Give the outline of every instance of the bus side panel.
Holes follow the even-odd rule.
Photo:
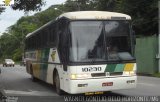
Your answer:
[[[49,53],[50,49],[48,48],[41,50],[41,54],[40,63],[39,62],[40,66],[40,79],[44,81],[46,81],[47,76],[48,64]]]
[[[27,72],[37,78],[46,82],[50,84],[53,84],[53,72],[55,68],[58,72],[60,78],[60,82],[61,84],[60,88],[63,89],[64,85],[64,76],[63,65],[60,64],[60,62],[58,52],[56,48],[50,48],[46,49],[34,51],[36,56],[35,59],[29,56],[32,56],[33,51],[27,52],[29,55],[27,62],[27,67],[26,65]],[[32,67],[32,68],[29,67],[33,66]]]
[[[36,59],[34,60],[32,60],[31,64],[33,71],[33,76],[39,79],[40,79],[40,73],[41,67],[40,63],[42,56],[41,58],[42,53],[41,55],[42,51],[41,50],[37,50],[36,53]]]
[[[69,93],[71,89],[70,88],[69,86],[70,84],[71,72],[73,74],[77,73],[77,66],[73,68],[74,67],[70,68],[70,66],[67,67],[68,70],[66,72],[65,71],[63,75],[64,77],[64,81],[63,82],[64,84],[63,89],[64,91]]]
[[[63,66],[62,65],[54,64],[48,64],[47,77],[46,82],[50,84],[55,84],[53,83],[53,79],[54,73],[53,75],[54,70],[58,70],[57,71],[59,75],[60,81],[60,86],[61,84],[60,88],[63,90],[64,86],[64,82],[65,78],[64,75]]]
[[[28,60],[26,62],[26,70],[28,74],[31,74],[30,63],[32,62]]]
[[[41,80],[46,81],[48,66],[49,50],[49,48],[41,50],[27,52],[28,57],[27,60],[27,64],[26,68],[28,73]]]
[[[33,69],[32,65],[33,61],[35,61],[37,56],[37,52],[35,51],[29,51],[25,53],[26,59],[26,69],[27,73],[31,74],[32,76],[33,74]]]
[[[56,65],[52,64],[48,64],[48,68],[47,72],[46,81],[48,83],[53,84],[53,72]]]
[[[49,56],[48,61],[50,63],[60,63],[60,61],[58,53],[57,48],[50,48]]]
[[[59,73],[59,69],[61,65],[57,64],[60,63],[59,57],[58,53],[57,48],[50,48],[48,62],[49,63],[48,66],[47,74],[46,78],[46,82],[52,84],[53,84],[53,72],[55,68],[56,68],[56,69]]]
[[[33,72],[33,76],[37,78],[41,77],[40,76],[40,65],[36,63],[32,63]]]

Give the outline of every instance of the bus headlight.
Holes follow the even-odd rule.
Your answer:
[[[123,75],[136,75],[136,71],[125,71],[124,70]]]
[[[71,79],[82,79],[90,77],[90,74],[86,73],[82,74],[71,74]]]

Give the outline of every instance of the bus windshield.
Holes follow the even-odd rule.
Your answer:
[[[70,48],[69,58],[71,62],[82,62],[101,61],[110,61],[129,60],[133,60],[134,58],[132,57],[131,50],[131,46],[130,31],[129,22],[127,21],[72,21],[70,24],[71,39],[71,43]]]

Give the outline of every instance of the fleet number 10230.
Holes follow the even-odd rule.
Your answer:
[[[82,72],[90,72],[97,71],[101,71],[103,69],[100,67],[84,67],[86,68],[82,68]]]

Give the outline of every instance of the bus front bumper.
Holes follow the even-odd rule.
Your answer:
[[[68,93],[73,94],[83,93],[92,92],[107,91],[118,90],[123,89],[127,89],[136,88],[137,78],[137,76],[130,76],[126,77],[118,77],[106,78],[88,79],[74,80],[70,80],[69,88]]]

